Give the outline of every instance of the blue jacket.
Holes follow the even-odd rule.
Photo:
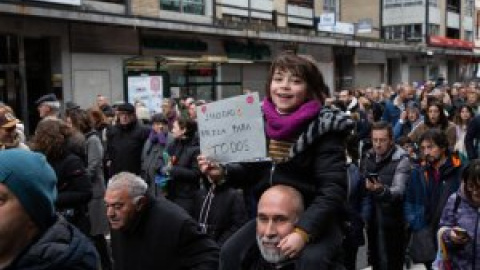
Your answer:
[[[381,120],[391,123],[392,126],[395,126],[399,119],[401,112],[400,108],[394,105],[394,101],[392,101],[390,100],[385,103],[385,106]]]
[[[450,229],[446,230],[442,237],[447,247],[448,255],[451,260],[453,269],[463,270],[480,269],[480,208],[473,205],[465,196],[461,190],[451,196],[445,206],[440,223],[440,227],[446,227],[450,228],[458,226],[466,230],[471,240],[464,245],[457,245],[452,242],[448,236],[450,233]],[[458,204],[456,201],[458,196],[460,200]]]
[[[45,232],[19,257],[5,270],[12,270],[16,269],[29,270],[94,270],[98,269],[99,262],[96,250],[89,239],[85,236],[76,228],[60,216],[57,221]]]
[[[431,217],[445,186],[448,181],[454,181],[450,186],[449,194],[452,194],[457,191],[460,185],[460,180],[462,169],[462,165],[459,158],[455,156],[448,159],[438,170],[440,182],[433,179],[434,170],[430,165],[420,166],[414,166],[412,169],[412,175],[405,194],[404,212],[406,221],[412,231],[417,231],[427,226],[430,222]]]

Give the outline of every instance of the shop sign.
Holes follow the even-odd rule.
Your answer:
[[[357,33],[371,33],[372,31],[372,19],[366,18],[368,19],[362,19],[358,21],[357,26]]]
[[[338,20],[334,26],[322,26],[318,25],[317,27],[318,31],[335,33],[349,35],[354,35],[355,33],[355,27],[353,23],[340,22]]]
[[[318,26],[334,26],[335,24],[335,13],[324,13],[320,15],[318,21]]]
[[[457,39],[453,39],[445,37],[439,36],[430,36],[429,41],[429,45],[434,46],[441,47],[456,48],[472,50],[474,46],[473,42]]]

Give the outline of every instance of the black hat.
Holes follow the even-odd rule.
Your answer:
[[[161,113],[158,113],[154,114],[151,118],[151,122],[154,123],[161,123],[168,124],[168,121],[166,117]]]
[[[80,106],[74,102],[72,101],[68,101],[70,102],[66,102],[65,106],[65,110],[68,111],[79,109],[80,109]]]
[[[104,115],[108,117],[112,117],[114,116],[114,112],[112,107],[109,105],[106,104],[100,107],[100,108]]]
[[[38,105],[39,105],[45,102],[58,102],[58,100],[55,94],[54,93],[50,93],[50,94],[45,95],[39,98],[35,103]]]
[[[118,105],[116,108],[117,111],[131,113],[133,113],[131,114],[135,113],[135,108],[132,104],[128,103],[125,103]]]

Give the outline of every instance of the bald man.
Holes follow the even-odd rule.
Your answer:
[[[259,202],[256,223],[256,235],[257,245],[251,248],[242,264],[242,269],[279,269],[286,270],[295,269],[295,260],[290,259],[287,253],[281,251],[278,246],[281,240],[295,230],[295,225],[299,217],[304,212],[304,207],[302,195],[295,189],[289,186],[277,185],[266,190],[261,197]]]

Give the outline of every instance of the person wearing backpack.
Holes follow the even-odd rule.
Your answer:
[[[446,246],[452,269],[461,270],[480,269],[480,196],[480,160],[476,159],[471,162],[463,171],[462,176],[462,184],[459,190],[450,196],[443,211],[439,226],[442,230],[442,239]]]

